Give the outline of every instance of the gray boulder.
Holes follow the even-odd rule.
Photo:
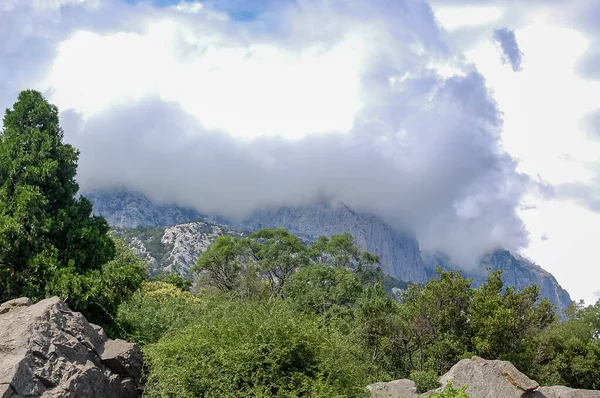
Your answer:
[[[138,346],[124,341],[107,339],[101,328],[91,324],[79,313],[71,311],[63,301],[55,297],[32,304],[30,300],[22,298],[5,303],[0,306],[0,398],[42,397],[47,398],[72,398],[83,397],[96,398],[139,397],[142,362],[141,352]]]
[[[485,398],[494,398],[498,397],[513,398],[519,398],[531,393],[539,387],[538,383],[517,370],[510,362],[495,360],[487,360],[477,357],[470,359],[464,359],[460,361],[455,365],[444,375],[439,379],[442,385],[441,390],[450,382],[456,388],[464,386],[468,386],[467,393],[470,397]]]
[[[496,360],[486,360],[479,357],[461,360],[440,378],[441,387],[423,394],[417,394],[415,384],[410,380],[398,380],[390,382],[382,382],[373,384],[367,387],[371,394],[371,398],[403,398],[426,397],[433,393],[442,392],[450,382],[456,389],[467,385],[466,394],[472,398],[600,398],[600,391],[571,389],[563,386],[539,387],[538,383],[520,372],[509,362]]]
[[[552,386],[550,387],[540,387],[532,397],[533,398],[600,398],[600,391],[575,389],[570,388],[563,386]]]

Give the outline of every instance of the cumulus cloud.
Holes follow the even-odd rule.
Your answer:
[[[514,71],[517,72],[522,70],[523,54],[518,45],[514,31],[504,28],[494,30],[494,39],[498,44],[502,52],[502,59],[503,63],[509,63]]]
[[[78,25],[54,24],[41,41],[47,52],[43,57],[27,47],[19,47],[23,57],[39,60],[49,74],[34,80],[62,110],[61,119],[68,140],[81,149],[79,180],[84,190],[122,186],[143,192],[156,200],[172,202],[239,218],[257,208],[302,205],[326,196],[358,210],[375,213],[395,227],[414,231],[424,249],[445,251],[459,263],[472,264],[481,254],[501,246],[514,251],[527,244],[527,233],[515,210],[530,180],[516,172],[516,162],[501,149],[502,114],[486,89],[484,77],[444,40],[430,7],[423,1],[328,1],[268,2],[257,16],[242,21],[211,7],[156,9],[148,5],[132,7],[121,3],[85,2],[68,12]],[[116,9],[131,17],[129,22],[113,26],[101,16],[114,14]],[[14,25],[11,32],[26,40],[39,41]],[[15,77],[12,91],[30,84]],[[15,76],[11,68],[4,76]]]

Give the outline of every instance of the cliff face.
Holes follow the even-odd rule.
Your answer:
[[[198,212],[179,208],[174,205],[155,205],[142,195],[121,191],[85,193],[94,205],[95,213],[105,216],[113,227],[149,226],[155,228],[127,231],[127,243],[142,257],[146,258],[155,272],[176,270],[184,276],[188,276],[190,267],[194,264],[201,252],[221,234],[239,234],[241,230],[253,231],[263,228],[281,227],[309,241],[321,235],[327,236],[348,232],[352,234],[357,244],[363,249],[379,255],[383,271],[394,278],[409,282],[423,282],[433,275],[433,269],[437,263],[445,269],[462,269],[459,265],[451,263],[443,253],[421,253],[418,242],[410,233],[395,230],[378,217],[353,211],[343,204],[334,205],[322,204],[294,208],[284,207],[278,209],[257,211],[242,221],[226,220],[220,216],[211,218]],[[500,250],[483,257],[476,270],[464,272],[478,285],[485,280],[487,267],[504,269],[503,277],[506,284],[520,288],[532,284],[538,284],[543,297],[547,297],[560,309],[565,308],[571,301],[568,293],[561,287],[553,276],[537,265],[505,250]],[[229,226],[215,224],[214,219]],[[203,221],[190,222],[199,219]]]
[[[281,227],[298,236],[311,240],[323,235],[327,236],[349,232],[362,249],[379,255],[382,269],[387,274],[399,280],[415,282],[425,281],[426,276],[417,240],[410,234],[400,231],[396,231],[375,216],[361,214],[353,211],[343,204],[332,206],[324,204],[294,208],[285,207],[271,211],[257,211],[243,221],[230,224],[237,229],[253,231],[263,228],[272,228]]]

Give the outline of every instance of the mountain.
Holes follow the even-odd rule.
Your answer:
[[[140,226],[161,227],[174,225],[188,222],[194,220],[202,219],[206,216],[192,209],[182,208],[178,206],[169,204],[156,204],[149,200],[146,196],[128,191],[124,189],[105,190],[96,190],[84,193],[84,196],[92,202],[95,214],[104,216],[112,227],[129,228],[134,228]]]
[[[322,203],[312,206],[306,206],[294,208],[284,207],[278,209],[256,211],[241,222],[229,222],[234,229],[254,231],[264,228],[274,228],[281,227],[296,235],[309,240],[313,240],[320,236],[327,236],[349,232],[354,237],[356,244],[364,250],[375,253],[379,256],[382,269],[385,273],[399,280],[415,282],[423,282],[427,279],[420,253],[418,242],[414,236],[405,232],[395,230],[383,222],[380,218],[355,212],[343,204],[332,205]]]
[[[140,257],[147,260],[152,274],[163,272],[177,272],[183,276],[190,277],[190,269],[195,263],[202,252],[220,236],[229,235],[241,237],[242,233],[231,229],[226,226],[197,221],[189,223],[181,224],[168,227],[145,227],[139,226],[135,228],[116,228],[115,232],[122,237],[127,245]]]
[[[423,282],[433,275],[436,263],[445,269],[461,269],[466,275],[474,277],[474,284],[478,285],[485,280],[487,266],[493,269],[504,268],[503,278],[506,284],[519,288],[537,283],[543,296],[548,298],[561,310],[571,303],[570,296],[547,271],[523,258],[505,250],[499,250],[484,256],[476,270],[465,271],[458,265],[453,263],[442,253],[422,253],[417,240],[411,233],[394,229],[376,216],[357,212],[342,204],[332,205],[324,203],[294,208],[286,207],[256,211],[242,221],[234,221],[219,217],[211,217],[189,209],[182,209],[175,205],[164,204],[156,205],[143,195],[122,190],[85,193],[94,205],[94,212],[107,218],[110,224],[123,234],[128,244],[141,256],[147,258],[155,270],[178,270],[182,275],[186,275],[200,253],[221,234],[243,234],[237,231],[252,231],[264,228],[282,227],[306,240],[311,240],[322,235],[328,236],[345,232],[351,233],[361,248],[379,255],[383,271],[393,278],[409,282]]]
[[[541,267],[517,254],[512,253],[506,250],[497,250],[482,257],[478,267],[473,270],[466,270],[451,262],[448,257],[442,254],[434,254],[424,253],[423,256],[427,275],[433,277],[435,266],[438,265],[445,269],[461,270],[465,276],[473,278],[473,284],[479,286],[486,280],[488,268],[492,270],[503,269],[502,279],[506,285],[515,287],[521,289],[532,284],[536,284],[539,287],[541,296],[548,298],[561,309],[565,308],[572,302],[569,293],[561,287],[553,275],[546,271]]]

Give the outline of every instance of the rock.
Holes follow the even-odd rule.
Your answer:
[[[562,386],[553,386],[549,387],[540,387],[532,397],[533,398],[600,398],[600,391],[588,390],[584,390],[574,389]]]
[[[142,373],[142,355],[138,346],[120,339],[108,340],[103,346],[100,355],[102,363],[116,373],[123,377],[129,377],[133,379],[136,384],[140,384],[140,377]]]
[[[31,300],[29,298],[24,297],[20,298],[19,298],[8,301],[1,304],[0,305],[0,314],[2,314],[10,311],[11,309],[21,307],[25,307],[29,306],[33,304]]]
[[[497,360],[486,360],[479,357],[461,360],[440,378],[441,387],[423,394],[417,395],[415,384],[410,380],[398,380],[390,382],[381,382],[370,385],[366,388],[371,392],[371,398],[403,398],[426,397],[433,393],[442,392],[450,382],[455,389],[467,386],[466,393],[471,398],[600,398],[600,391],[571,389],[563,386],[539,387],[538,383],[517,370],[510,362]]]
[[[400,397],[409,398],[418,397],[416,384],[412,380],[404,379],[388,382],[380,382],[367,386],[367,388],[371,393],[371,398],[387,398]]]
[[[22,305],[3,303],[2,308],[11,308],[0,316],[0,398],[42,397],[47,398],[88,397],[122,398],[139,397],[139,385],[142,365],[140,351],[136,345],[120,341],[107,340],[101,328],[93,326],[79,313],[71,311],[63,301],[55,297],[32,304],[26,299],[19,299]]]
[[[448,383],[452,383],[455,388],[459,388],[465,385],[468,385],[467,393],[470,397],[485,398],[494,398],[498,397],[509,398],[513,397],[518,398],[522,397],[524,393],[531,393],[539,387],[538,383],[517,370],[510,362],[495,360],[487,360],[477,357],[470,359],[464,359],[460,361],[455,365],[444,375],[440,379],[441,386],[439,391],[443,390]]]

